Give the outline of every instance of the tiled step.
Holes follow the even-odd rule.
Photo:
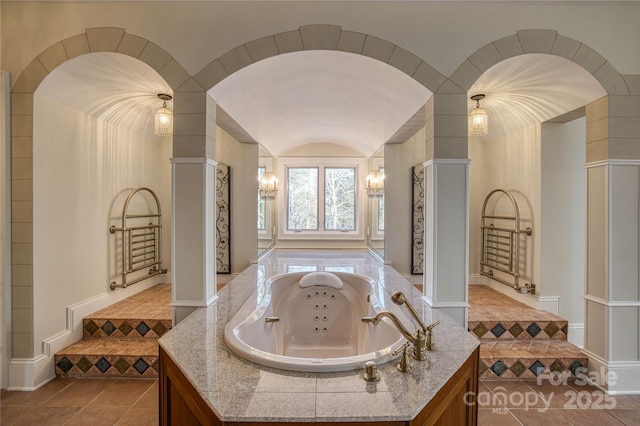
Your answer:
[[[159,338],[171,328],[171,284],[160,284],[140,292],[126,299],[107,307],[88,316],[83,319],[83,338],[103,337],[120,338]]]
[[[468,329],[483,341],[492,340],[544,340],[567,341],[568,321],[547,311],[539,311],[486,286],[472,284],[469,288],[469,298],[471,306],[469,310]]]
[[[109,338],[84,339],[73,344],[55,354],[55,371],[57,377],[117,377],[140,378],[153,378],[158,377],[158,346],[157,339],[141,338]]]
[[[125,319],[99,318],[92,316],[93,317],[83,319],[83,338],[148,338],[157,339],[166,333],[171,327],[171,319],[157,319],[149,318],[135,319],[131,318]]]
[[[126,299],[105,308],[83,319],[83,339],[56,353],[54,357],[56,376],[61,377],[108,377],[149,378],[158,377],[158,347],[157,340],[171,328],[171,284],[160,284],[140,292]]]
[[[541,375],[547,375],[553,373],[562,373],[572,377],[581,372],[581,368],[587,367],[587,357],[574,345],[568,342],[547,340],[543,341],[538,340],[522,341],[510,340],[512,341],[482,341],[480,349],[480,363],[479,372],[481,380],[528,379],[534,379]]]
[[[514,340],[520,340],[524,341],[535,340],[548,340],[567,341],[568,321],[560,318],[556,319],[549,318],[547,319],[528,319],[510,320],[506,319],[500,320],[491,320],[473,321],[469,320],[468,325],[469,330],[483,341],[493,340],[497,341]]]

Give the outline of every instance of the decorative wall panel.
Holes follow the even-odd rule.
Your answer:
[[[216,272],[219,274],[231,274],[230,244],[230,193],[231,167],[218,161],[216,172]]]
[[[412,168],[412,223],[412,260],[411,273],[414,275],[422,275],[424,272],[424,217],[424,199],[425,195],[424,182],[424,167],[421,163]]]

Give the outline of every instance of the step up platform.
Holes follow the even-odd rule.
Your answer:
[[[469,301],[471,306],[469,310],[468,329],[482,340],[530,340],[534,339],[545,340],[549,339],[563,341],[567,341],[568,321],[556,315],[546,311],[539,311],[515,300],[497,291],[482,285],[471,285],[469,289]]]
[[[494,380],[517,379],[521,380],[534,379],[554,373],[566,374],[569,379],[577,374],[584,373],[584,369],[587,365],[587,357],[574,345],[568,342],[556,341],[533,341],[529,342],[512,340],[514,341],[482,341],[480,348],[480,355],[479,372],[481,380]]]
[[[158,377],[158,339],[172,328],[171,295],[171,284],[160,284],[145,290],[83,318],[83,339],[67,347],[54,355],[56,377],[106,377],[151,378]]]
[[[569,378],[581,373],[587,365],[587,358],[578,347],[567,341],[568,321],[552,313],[534,309],[486,286],[473,285],[469,287],[469,307],[468,329],[481,340],[480,353],[480,380],[532,379],[551,374],[565,374]]]
[[[138,293],[130,297],[96,312],[83,318],[83,338],[104,337],[120,338],[124,337],[139,338],[159,338],[172,327],[171,296],[171,284],[160,284]]]
[[[560,319],[559,320],[551,319],[544,320],[519,319],[517,320],[491,320],[473,321],[469,320],[468,325],[469,330],[481,340],[521,340],[525,341],[534,340],[551,340],[567,341],[568,321]]]
[[[56,374],[57,377],[116,377],[139,378],[158,378],[158,344],[156,339],[142,338],[92,338],[79,341],[56,353],[54,358]]]

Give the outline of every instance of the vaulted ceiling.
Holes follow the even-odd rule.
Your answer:
[[[258,141],[275,156],[304,144],[323,142],[344,145],[368,157],[396,134],[409,135],[420,127],[421,108],[433,93],[405,74],[392,67],[367,57],[336,51],[305,51],[276,56],[246,67],[228,77],[209,91],[221,109],[217,114],[222,128],[243,132],[243,141]],[[471,88],[469,94],[484,93],[488,96],[480,104],[490,115],[490,134],[487,138],[495,137],[534,122],[543,122],[581,107],[606,94],[598,82],[584,69],[565,59],[548,55],[522,55],[501,62],[484,73]],[[63,105],[111,121],[151,138],[157,138],[153,133],[153,114],[160,105],[156,93],[171,93],[170,88],[154,70],[133,58],[114,53],[96,53],[78,57],[59,66],[38,88],[36,95],[55,99]],[[469,110],[476,104],[469,100]]]

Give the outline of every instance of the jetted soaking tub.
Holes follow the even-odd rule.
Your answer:
[[[385,362],[390,360],[394,351],[403,345],[405,340],[392,323],[386,319],[375,326],[361,322],[362,317],[373,316],[384,309],[374,290],[374,281],[362,275],[340,272],[295,272],[276,276],[266,281],[264,288],[255,292],[226,325],[224,336],[228,347],[239,356],[262,365],[288,370],[313,372],[345,371],[363,368],[367,361]],[[405,315],[396,312],[403,324],[411,324]]]

